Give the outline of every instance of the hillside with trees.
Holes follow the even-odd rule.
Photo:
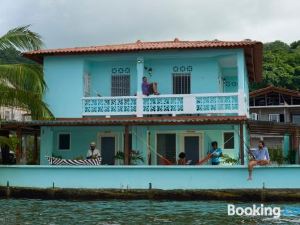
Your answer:
[[[276,41],[264,44],[263,71],[263,81],[260,83],[255,83],[251,84],[251,90],[253,90],[272,85],[279,87],[283,87],[289,89],[300,90],[300,40],[294,42],[289,45],[281,41]],[[19,64],[17,63],[35,64],[34,62],[21,56],[21,52],[12,47],[8,49],[2,50],[0,48],[0,64]]]
[[[253,90],[271,85],[296,90],[300,90],[300,40],[293,42],[289,45],[281,41],[276,41],[264,44],[263,61],[263,81],[260,83],[255,83],[251,85],[251,90]]]

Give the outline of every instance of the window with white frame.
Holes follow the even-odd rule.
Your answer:
[[[189,73],[173,73],[173,94],[190,94],[191,92],[191,74]]]
[[[130,75],[128,74],[123,74],[121,75],[112,75],[111,84],[111,95],[114,96],[129,96],[130,94]]]
[[[234,149],[234,132],[224,132],[223,135],[224,145],[224,149]]]
[[[4,116],[5,121],[6,120],[10,120],[11,119],[10,116],[10,111],[6,110],[5,109]]]
[[[91,94],[91,76],[87,73],[83,75],[85,76],[83,78],[84,86],[84,97],[89,97]]]
[[[275,122],[279,122],[280,120],[280,115],[278,114],[269,114],[269,121]]]
[[[61,150],[70,150],[71,141],[71,137],[69,133],[62,133],[58,134],[58,149]]]

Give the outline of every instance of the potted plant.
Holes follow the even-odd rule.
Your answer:
[[[222,164],[229,165],[237,165],[239,161],[238,160],[231,157],[227,154],[223,154],[222,157]]]
[[[136,165],[140,163],[138,162],[144,162],[144,160],[139,151],[131,150],[130,153],[130,165]],[[126,154],[122,151],[118,151],[114,157],[117,161],[119,165],[124,165],[125,155]]]
[[[285,159],[283,155],[283,152],[281,148],[277,147],[278,148],[273,148],[269,149],[270,160],[272,163],[273,164],[282,165]]]

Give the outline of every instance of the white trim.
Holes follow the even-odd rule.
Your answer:
[[[157,154],[157,135],[160,134],[174,134],[176,135],[175,146],[176,159],[177,161],[177,157],[180,152],[184,151],[184,146],[182,146],[184,136],[198,136],[202,138],[199,138],[199,146],[200,148],[200,140],[202,143],[201,149],[199,148],[199,159],[201,159],[201,150],[203,150],[203,154],[205,154],[204,149],[204,132],[202,129],[201,131],[197,130],[193,130],[193,132],[189,132],[189,130],[160,130],[156,131],[148,131],[154,134],[154,145],[153,149]],[[151,159],[152,165],[158,165],[157,162],[157,155],[155,155],[154,158],[154,160]],[[179,147],[177,144],[178,140],[179,142]],[[182,151],[178,150],[181,149],[182,149]]]
[[[269,138],[282,138],[285,136],[283,135],[267,135],[263,134],[263,135],[254,134],[250,134],[250,138],[259,138],[263,137],[264,139],[264,137]]]
[[[243,108],[245,103],[244,100],[243,93],[205,93],[201,94],[176,94],[156,95],[146,96],[142,95],[132,96],[117,96],[95,97],[82,97],[82,116],[92,116],[101,115],[105,116],[110,115],[108,116],[115,115],[135,115],[139,117],[150,114],[199,114],[232,114],[246,115],[245,109]],[[130,112],[84,112],[84,102],[87,100],[98,100],[96,99],[103,100],[126,99],[136,99],[136,111]],[[218,110],[196,111],[196,97],[221,97],[224,96],[238,96],[238,109],[226,110]],[[153,111],[149,112],[143,110],[143,99],[151,98],[154,99],[165,98],[169,98],[167,97],[174,98],[183,98],[183,111]]]
[[[271,113],[269,114],[268,115],[268,121],[274,122],[275,121],[273,120],[271,120],[272,115],[273,117],[276,116],[277,118],[277,120],[275,122],[281,122],[280,121],[280,114],[278,113]]]
[[[183,132],[178,134],[179,140],[179,145],[180,143],[179,149],[180,147],[181,151],[177,152],[177,156],[180,152],[185,152],[184,144],[184,138],[187,137],[194,136],[199,138],[199,154],[199,158],[198,160],[202,159],[205,155],[204,146],[204,131],[199,131],[201,132],[189,133]]]
[[[71,132],[58,132],[57,135],[57,150],[60,151],[71,151],[72,147],[71,149]],[[59,136],[61,135],[65,135],[63,134],[68,134],[69,136],[69,140],[70,138],[69,143],[70,141],[69,145],[69,149],[60,149],[59,146]]]
[[[235,135],[235,130],[225,130],[227,131],[222,131],[222,146],[223,148],[221,149],[228,151],[233,151],[235,150],[237,146],[235,146],[236,142],[235,144],[236,133]],[[224,133],[233,133],[234,148],[229,148],[231,149],[225,148],[224,144],[225,142],[224,137]]]
[[[250,109],[263,108],[300,108],[300,105],[269,105],[267,106],[250,106],[249,105]]]

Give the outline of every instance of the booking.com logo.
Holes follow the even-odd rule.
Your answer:
[[[241,216],[270,216],[275,218],[279,218],[281,215],[281,211],[280,207],[273,207],[267,206],[269,207],[264,206],[264,204],[261,204],[258,206],[254,204],[253,203],[252,207],[240,207],[242,206],[237,207],[233,204],[228,204],[227,208],[228,214],[228,216],[232,216],[236,215]]]

